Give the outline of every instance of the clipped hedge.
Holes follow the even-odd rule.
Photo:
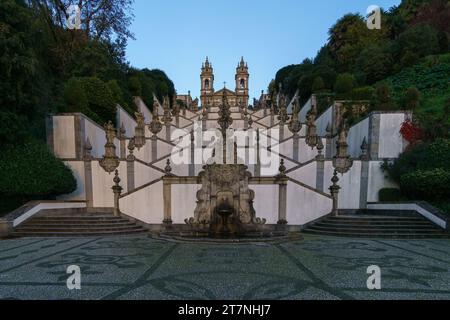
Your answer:
[[[401,192],[400,189],[394,188],[383,188],[385,189],[380,189],[379,194],[379,201],[384,202],[398,202],[404,200],[404,197],[403,197]]]
[[[61,160],[57,159],[51,153],[45,144],[37,141],[30,141],[18,146],[12,147],[0,154],[0,196],[21,196],[25,198],[31,198],[40,197],[44,199],[50,197],[73,192],[76,188],[77,184],[72,172]]]
[[[434,168],[436,169],[424,170],[419,170],[403,175],[400,180],[400,185],[404,194],[413,199],[426,200],[444,200],[450,198],[450,171],[443,168]]]

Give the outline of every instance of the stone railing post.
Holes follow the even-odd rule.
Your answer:
[[[85,186],[86,204],[87,208],[92,208],[93,206],[93,192],[92,169],[92,162],[93,158],[91,154],[92,148],[89,138],[87,138],[85,144],[85,152],[83,160],[84,160],[84,168],[85,182]]]
[[[129,154],[126,159],[127,161],[127,191],[130,192],[134,190],[135,188],[135,157],[133,153],[134,151],[134,138],[131,138],[129,142],[128,148],[129,152]]]
[[[195,140],[194,131],[192,130],[190,134],[190,159],[188,168],[189,172],[189,176],[195,176]]]
[[[288,178],[286,175],[286,168],[284,165],[284,159],[281,159],[280,163],[279,172],[278,176],[277,176],[279,187],[278,211],[278,220],[277,224],[280,225],[286,225],[288,224],[287,219],[287,188]]]
[[[165,172],[166,174],[163,178],[163,194],[164,214],[164,218],[163,223],[165,226],[169,226],[172,224],[171,207],[171,185],[170,177],[172,177],[171,171],[170,160],[167,160],[167,164],[165,168]]]
[[[335,170],[333,175],[332,182],[333,183],[331,187],[330,185],[329,191],[330,190],[333,202],[332,207],[332,215],[334,216],[338,216],[339,207],[338,204],[338,196],[340,188],[341,187],[337,184],[339,180],[339,179],[337,175],[337,171]]]
[[[157,135],[152,135],[151,140],[151,161],[153,162],[157,160],[157,152],[158,140]]]
[[[121,193],[123,189],[119,184],[121,180],[119,177],[117,168],[115,171],[115,176],[113,180],[115,184],[114,185],[112,188],[114,195],[114,216],[118,217],[120,214],[119,201]]]

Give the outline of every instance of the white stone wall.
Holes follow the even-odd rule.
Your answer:
[[[254,207],[257,217],[266,219],[268,224],[276,224],[278,221],[278,209],[279,185],[250,185],[249,188],[255,191],[255,196]]]
[[[164,175],[163,173],[139,162],[135,161],[134,164],[134,176],[135,188],[138,188],[148,183],[156,180],[160,178]]]
[[[83,143],[84,143],[88,137],[92,147],[91,155],[95,158],[102,158],[105,150],[104,147],[106,143],[106,135],[104,129],[100,126],[88,118],[83,117],[81,118],[84,123],[85,131],[85,135]],[[116,147],[116,155],[120,156],[120,143],[118,139],[113,139]]]
[[[317,133],[318,135],[323,137],[327,134],[326,129],[328,125],[328,124],[332,125],[333,108],[331,105],[316,121]]]
[[[125,214],[138,220],[148,224],[161,224],[164,219],[163,196],[163,181],[159,181],[135,192],[127,196],[120,199],[119,204],[121,211]]]
[[[310,98],[305,104],[300,111],[299,116],[299,118],[302,123],[306,123],[306,116],[309,110],[311,109],[312,105],[312,98]]]
[[[196,195],[197,191],[201,189],[201,185],[193,184],[187,185],[171,185],[171,202],[172,216],[172,220],[174,224],[185,224],[184,220],[194,216],[194,212],[196,205]]]
[[[341,188],[339,192],[339,209],[358,209],[360,206],[360,194],[361,172],[361,161],[354,161],[353,165],[349,171],[342,176],[341,174],[338,174],[339,180],[338,184]],[[324,171],[324,187],[327,191],[330,185],[331,187],[331,179],[333,175],[334,169],[331,161],[326,161]]]
[[[138,108],[139,111],[143,113],[145,120],[146,124],[147,123],[151,122],[152,118],[152,114],[150,110],[143,101],[140,97],[135,97],[134,100],[135,103]],[[162,108],[160,108],[160,112],[159,114],[161,115]],[[151,106],[152,108],[154,107],[152,106]]]
[[[68,116],[53,116],[53,135],[54,153],[56,157],[66,159],[72,159],[76,158],[75,139],[75,118],[72,114]]]
[[[365,136],[368,144],[369,142],[369,118],[367,117],[362,121],[351,127],[348,134],[348,139],[347,139],[349,146],[348,150],[350,155],[354,158],[358,158],[361,154],[361,146]]]
[[[378,161],[371,161],[369,165],[369,171],[368,194],[368,202],[379,202],[379,190],[385,188],[398,188],[398,186],[392,181],[387,178],[387,173],[383,172],[380,166],[382,162]]]
[[[403,152],[404,148],[404,140],[400,133],[401,126],[405,119],[405,113],[393,113],[391,114],[381,114],[380,129],[379,152],[379,158],[397,158],[399,154]]]
[[[98,161],[92,161],[92,170],[93,192],[93,199],[94,197],[93,206],[96,207],[114,207],[114,201],[113,192],[111,188],[114,184],[113,180],[114,176],[114,173],[109,174],[104,171],[100,166]],[[127,193],[127,166],[126,161],[121,161],[118,169],[119,171],[119,176],[121,180],[120,184],[123,189],[122,193]]]
[[[317,162],[314,161],[294,171],[288,173],[287,175],[293,179],[294,179],[307,185],[313,188],[316,188],[317,172]]]
[[[330,213],[332,209],[332,200],[328,197],[292,182],[289,182],[287,188],[287,220],[289,225],[304,225]]]
[[[117,125],[119,128],[123,125],[125,129],[125,136],[130,138],[134,136],[135,134],[135,128],[137,125],[137,123],[134,118],[125,111],[122,107],[118,106],[117,109]]]

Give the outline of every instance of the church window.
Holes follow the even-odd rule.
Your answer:
[[[240,88],[243,89],[245,88],[245,79],[241,79],[240,82]]]

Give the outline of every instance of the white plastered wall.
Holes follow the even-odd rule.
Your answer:
[[[76,158],[75,137],[75,118],[72,114],[68,116],[53,116],[53,135],[54,153],[56,157],[66,159],[72,159]]]
[[[103,170],[100,166],[98,161],[92,161],[92,171],[93,193],[93,207],[114,207],[114,201],[113,192],[111,188],[114,184],[113,180],[114,176],[114,173],[109,174]],[[121,180],[120,184],[123,189],[122,193],[127,193],[127,165],[126,161],[121,161],[118,168],[119,176]]]
[[[329,198],[321,194],[309,189],[292,182],[288,182],[287,191],[287,220],[289,225],[304,225],[330,213],[332,209],[332,200]]]
[[[176,184],[171,186],[171,202],[172,216],[172,220],[174,224],[185,224],[185,219],[188,219],[194,216],[194,212],[196,205],[196,194],[199,189],[200,191],[201,185],[196,184],[176,185]]]
[[[122,212],[127,215],[138,220],[148,224],[161,224],[164,218],[164,210],[162,197],[163,193],[163,181],[159,181],[124,197],[119,200],[119,205]]]

